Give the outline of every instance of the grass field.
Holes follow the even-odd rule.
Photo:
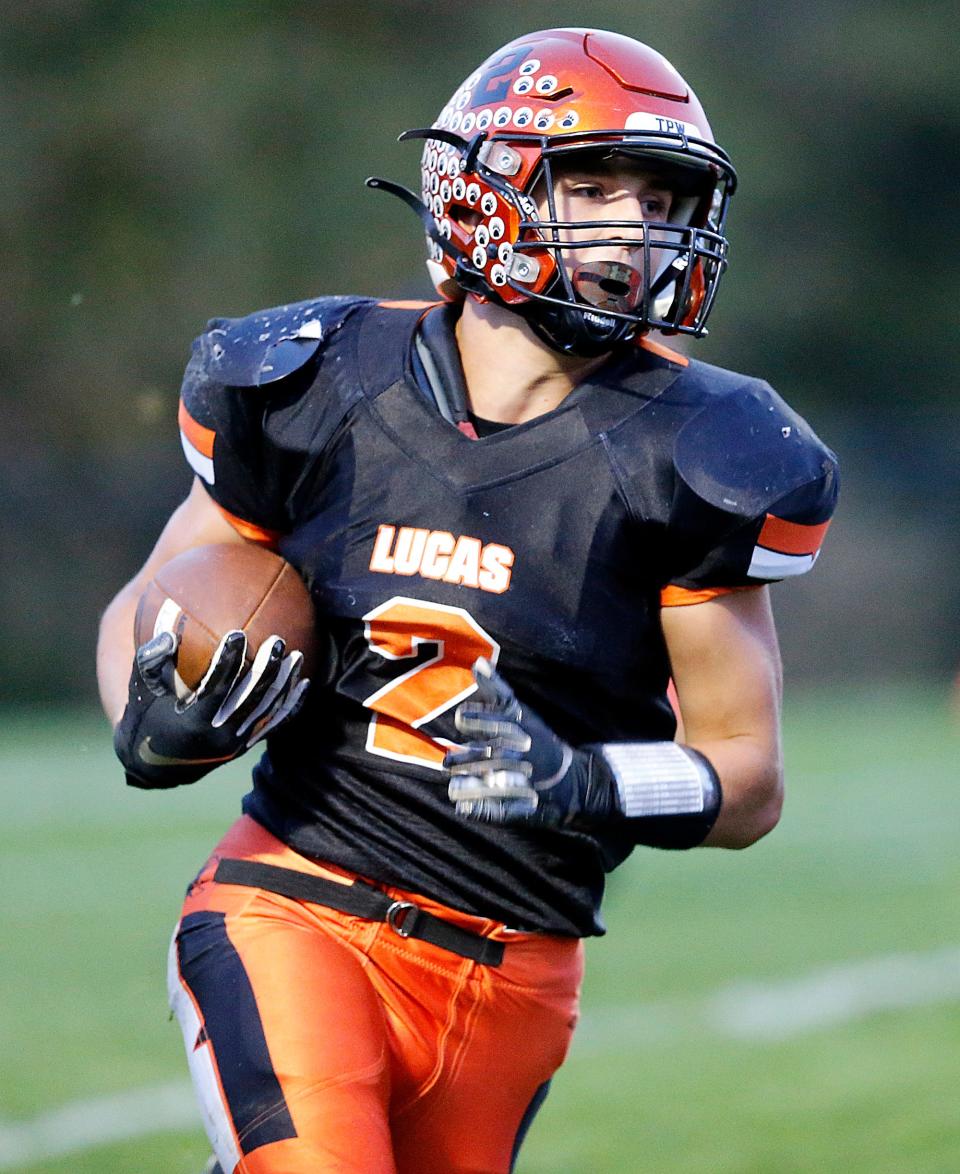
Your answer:
[[[905,690],[794,696],[786,712],[789,803],[782,824],[770,838],[746,853],[638,853],[612,878],[606,910],[610,934],[590,945],[583,1025],[574,1050],[526,1144],[520,1174],[802,1174],[929,1174],[960,1170],[960,1002],[960,916],[960,736],[939,693]],[[184,1081],[178,1028],[166,1019],[164,953],[185,884],[238,806],[246,770],[232,768],[190,790],[150,794],[124,790],[104,727],[91,715],[5,714],[0,733],[3,816],[0,827],[0,1169],[32,1174],[198,1174],[208,1149],[199,1126],[181,1125],[112,1144],[90,1145],[58,1157],[16,1160],[14,1148],[50,1111],[75,1103]],[[81,1108],[94,1132],[98,1112]]]

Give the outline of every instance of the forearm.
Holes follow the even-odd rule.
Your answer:
[[[209,543],[239,543],[245,541],[224,518],[207,494],[202,482],[195,479],[189,495],[172,515],[144,565],[133,579],[123,587],[106,609],[101,620],[97,650],[97,673],[101,702],[108,718],[115,726],[126,704],[131,664],[135,651],[134,622],[139,599],[155,571],[166,562],[186,550]]]
[[[687,743],[708,759],[716,772],[722,788],[723,800],[717,820],[703,845],[735,849],[749,846],[771,831],[778,821],[783,802],[783,771],[779,747],[769,745],[751,736],[734,737]]]
[[[782,804],[783,784],[780,720],[782,679],[775,631],[767,590],[748,590],[686,608],[664,609],[663,620],[682,720],[682,742],[707,757],[717,774],[723,793],[722,809],[704,844],[717,847],[743,848],[757,841],[776,825]]]
[[[114,727],[119,720],[127,701],[128,685],[132,660],[135,652],[134,621],[140,593],[136,578],[121,590],[104,611],[100,624],[97,648],[97,677],[101,704],[108,719]]]

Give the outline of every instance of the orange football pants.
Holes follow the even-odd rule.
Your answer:
[[[583,947],[577,939],[512,931],[496,922],[460,913],[423,897],[385,886],[379,887],[465,929],[505,942],[504,960],[498,968],[480,964],[416,938],[401,938],[387,923],[370,921],[259,889],[214,882],[217,861],[229,857],[279,865],[349,884],[354,875],[299,855],[246,816],[227,832],[189,891],[171,947],[169,977],[171,1005],[180,1022],[205,1126],[222,1168],[230,1174],[507,1174],[551,1077],[564,1059],[576,1023]]]

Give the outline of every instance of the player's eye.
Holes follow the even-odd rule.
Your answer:
[[[571,190],[573,194],[579,197],[592,200],[603,199],[605,194],[603,188],[596,184],[579,183],[572,186]]]
[[[652,220],[665,220],[669,217],[670,202],[664,198],[651,196],[641,200],[641,205],[645,217]]]

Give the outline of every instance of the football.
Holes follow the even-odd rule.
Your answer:
[[[303,676],[309,676],[315,649],[315,614],[310,594],[296,570],[281,557],[263,547],[246,543],[205,545],[182,553],[159,568],[142,594],[135,617],[135,639],[138,647],[166,629],[179,635],[176,670],[186,692],[199,685],[224,634],[236,628],[247,635],[247,668],[263,640],[274,634],[285,639],[287,653],[298,649],[304,656]]]

